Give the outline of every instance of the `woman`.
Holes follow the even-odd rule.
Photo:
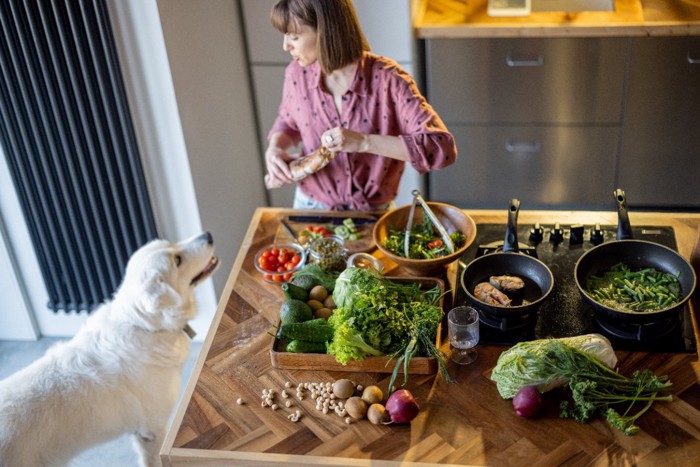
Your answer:
[[[301,143],[306,154],[325,146],[335,156],[325,168],[297,182],[294,207],[300,209],[365,210],[384,210],[397,195],[400,179],[407,161],[420,173],[442,168],[455,162],[457,153],[454,140],[439,117],[420,93],[413,79],[392,60],[371,53],[350,0],[281,0],[272,8],[271,19],[273,26],[284,34],[283,47],[294,59],[286,69],[282,100],[277,117],[268,135],[269,144],[265,155],[269,187],[293,182],[289,164],[295,157],[289,154]]]

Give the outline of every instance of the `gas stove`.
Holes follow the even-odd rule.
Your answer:
[[[519,251],[537,258],[549,267],[554,277],[554,287],[549,297],[533,312],[516,317],[500,318],[480,312],[480,344],[512,345],[521,341],[544,338],[567,337],[594,332],[607,336],[615,349],[681,353],[696,351],[696,344],[689,307],[685,306],[678,315],[669,320],[641,325],[612,323],[605,320],[598,314],[594,314],[591,308],[582,298],[574,280],[575,264],[583,253],[599,244],[615,240],[617,233],[617,225],[584,225],[536,224],[518,226]],[[506,224],[477,224],[477,237],[458,262],[455,304],[470,304],[467,296],[461,286],[462,271],[476,257],[501,251],[506,230]],[[658,226],[632,226],[633,238],[654,242],[678,250],[673,227]]]

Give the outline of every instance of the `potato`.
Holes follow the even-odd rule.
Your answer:
[[[361,398],[369,405],[381,402],[383,398],[383,392],[379,387],[375,385],[371,385],[366,387],[363,391]]]
[[[311,299],[306,302],[309,307],[315,312],[317,310],[324,308],[323,303],[317,300],[315,300]]]
[[[346,400],[344,407],[348,415],[355,419],[361,419],[365,418],[368,408],[366,402],[357,396],[353,396]]]
[[[374,424],[381,424],[389,421],[389,417],[385,407],[381,404],[375,403],[368,408],[367,413],[367,417],[370,422]]]
[[[331,309],[329,310],[334,310],[336,307],[333,297],[330,293],[323,302],[324,306],[325,307]]]
[[[336,398],[342,399],[346,399],[351,397],[354,393],[355,387],[354,383],[350,380],[346,379],[339,379],[333,383],[333,393]]]
[[[315,300],[319,300],[317,301],[322,302],[329,296],[327,289],[321,285],[315,285],[309,292],[309,298]]]
[[[319,309],[314,312],[314,317],[317,318],[322,318],[326,320],[333,314],[333,311],[328,308],[324,307]]]

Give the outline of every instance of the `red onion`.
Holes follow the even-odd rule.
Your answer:
[[[408,423],[418,415],[420,408],[417,402],[411,393],[405,389],[399,389],[392,393],[389,397],[385,406],[391,421],[388,423]]]
[[[513,398],[513,406],[517,415],[522,417],[529,418],[536,416],[542,410],[542,398],[540,393],[535,386],[523,386]]]

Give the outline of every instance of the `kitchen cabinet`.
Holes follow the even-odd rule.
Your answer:
[[[619,172],[619,181],[635,204],[650,208],[700,208],[700,99],[700,37],[647,37],[633,38],[631,45],[629,82],[624,111],[623,132]]]
[[[511,198],[518,197],[528,209],[563,208],[599,209],[610,205],[615,179],[617,142],[620,136],[620,111],[622,103],[627,39],[623,38],[539,38],[535,39],[432,39],[426,41],[427,97],[455,136],[459,153],[457,164],[447,169],[430,173],[429,198],[467,207],[482,208],[505,208]]]

